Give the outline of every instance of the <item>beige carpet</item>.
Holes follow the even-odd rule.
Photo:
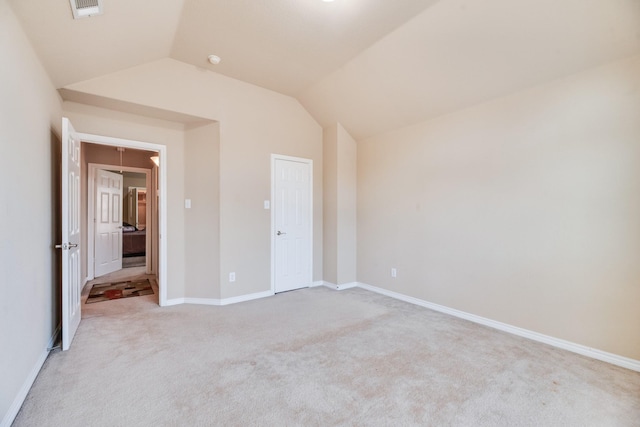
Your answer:
[[[183,306],[161,308],[154,304],[154,295],[89,305],[70,351],[51,353],[13,426],[298,426],[366,425],[405,426],[638,426],[640,422],[640,374],[358,289],[339,292],[321,288],[284,293],[274,297],[225,307]]]

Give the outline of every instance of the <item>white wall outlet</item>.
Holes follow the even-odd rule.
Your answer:
[[[190,209],[191,207],[191,199],[185,199],[185,207],[186,209]]]
[[[270,208],[270,202],[269,200],[265,200],[264,203],[264,208],[265,210],[269,210]]]
[[[230,272],[229,275],[229,282],[235,282],[236,278],[236,276],[235,272]]]
[[[391,277],[396,278],[397,276],[397,269],[395,268],[391,268]]]

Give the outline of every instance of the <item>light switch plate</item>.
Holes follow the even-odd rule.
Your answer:
[[[269,200],[265,200],[264,203],[264,209],[266,210],[270,209],[270,202]]]
[[[191,207],[191,199],[185,199],[185,207],[186,209],[190,209]]]

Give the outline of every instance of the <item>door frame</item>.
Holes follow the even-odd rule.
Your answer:
[[[159,157],[158,176],[158,188],[156,189],[158,218],[157,222],[158,226],[158,271],[156,272],[159,292],[159,306],[167,306],[167,250],[168,246],[167,241],[167,173],[167,146],[165,145],[106,136],[78,132],[78,136],[82,142],[94,144],[144,150],[157,152]],[[108,165],[110,168],[114,165]]]
[[[309,245],[310,267],[310,288],[313,284],[314,259],[313,254],[314,243],[313,202],[314,196],[313,187],[313,161],[312,159],[276,154],[271,154],[271,199],[270,201],[271,213],[271,292],[275,295],[276,269],[276,214],[275,197],[276,175],[276,169],[275,165],[277,160],[290,161],[307,164],[309,168],[309,224],[310,240]]]
[[[96,174],[98,170],[112,171],[118,169],[128,172],[142,173],[146,175],[146,188],[151,188],[151,169],[113,165],[90,163],[88,165],[88,183],[87,191],[88,193],[87,206],[87,276],[86,281],[95,279],[95,225],[92,219],[95,215],[96,200],[95,195],[96,188],[95,183]],[[149,224],[148,228],[153,232],[155,226],[152,222],[151,217],[151,211],[158,208],[154,206],[152,209],[148,209],[146,213],[146,223]],[[146,274],[155,274],[156,272],[151,270],[151,264],[148,255],[145,260]],[[149,232],[145,244],[147,254],[151,254],[151,236]],[[121,203],[121,219],[124,208],[124,203]]]

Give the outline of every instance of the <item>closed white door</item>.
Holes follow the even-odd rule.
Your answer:
[[[96,232],[95,241],[95,275],[100,276],[122,269],[122,207],[123,177],[119,174],[99,169],[96,178],[96,191],[95,228]]]
[[[62,243],[55,246],[62,250],[62,350],[68,350],[81,320],[81,284],[80,243],[81,239],[80,230],[80,146],[81,142],[68,119],[63,117],[62,124],[62,172],[61,176],[62,208]]]
[[[311,160],[274,157],[272,162],[273,172],[273,195],[274,240],[273,249],[275,254],[273,260],[274,293],[312,286],[312,165]]]

